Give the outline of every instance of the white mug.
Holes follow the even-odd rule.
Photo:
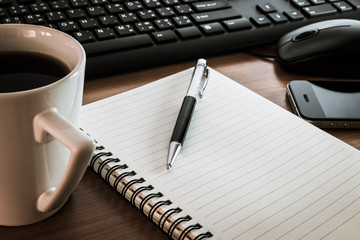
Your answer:
[[[81,45],[74,39],[68,35],[59,31],[45,27],[22,24],[0,24],[0,54],[7,51],[20,52],[38,52],[52,56],[63,62],[69,69],[69,73],[56,81],[47,85],[28,90],[9,92],[0,92],[0,225],[15,226],[30,224],[40,221],[52,215],[63,206],[83,176],[94,149],[94,142],[77,127],[82,101],[86,55]]]

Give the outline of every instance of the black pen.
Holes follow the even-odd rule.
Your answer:
[[[171,168],[181,149],[186,136],[187,131],[190,124],[197,100],[202,97],[203,93],[208,81],[208,70],[205,59],[199,59],[194,69],[189,87],[186,95],[183,101],[172,135],[170,142],[167,163],[167,169]]]

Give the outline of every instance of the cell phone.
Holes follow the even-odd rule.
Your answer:
[[[334,81],[317,81],[293,80],[287,86],[287,95],[293,110],[298,116],[321,128],[360,128],[360,82]]]

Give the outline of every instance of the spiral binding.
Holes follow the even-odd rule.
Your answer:
[[[184,240],[188,233],[189,233],[194,230],[196,230],[201,228],[203,227],[199,224],[194,224],[196,225],[191,225],[186,228],[185,229],[181,234],[179,238],[179,240]]]
[[[150,185],[146,186],[143,186],[137,189],[132,196],[130,201],[133,206],[136,206],[136,202],[135,202],[137,197],[141,192],[145,191],[149,191],[154,189],[154,187]]]
[[[170,208],[163,213],[162,214],[158,222],[154,218],[155,213],[163,206],[171,206],[172,202],[170,200],[152,201],[153,205],[152,206],[150,200],[162,198],[163,196],[162,192],[144,194],[145,191],[151,191],[155,188],[151,185],[143,185],[137,188],[133,188],[131,186],[144,184],[147,181],[143,178],[136,178],[137,173],[134,171],[127,171],[129,167],[125,164],[120,164],[121,160],[118,158],[113,158],[113,153],[105,151],[105,146],[97,146],[95,149],[96,152],[93,156],[88,166],[104,178],[104,180],[110,184],[111,175],[116,177],[112,187],[125,199],[129,191],[133,191],[130,195],[129,201],[133,206],[139,208],[146,215],[146,206],[150,207],[148,214],[148,218],[164,232],[167,234],[170,239],[175,238],[174,233],[178,226],[182,223],[192,220],[191,216],[186,216],[175,218],[171,217],[175,214],[182,212],[182,209],[178,208]],[[178,239],[181,240],[190,239],[189,234],[193,231],[203,228],[200,224],[192,224],[186,227],[181,233]],[[209,232],[198,234],[193,240],[198,240],[214,236]],[[171,223],[167,231],[165,230],[166,222]],[[102,173],[104,169],[106,169],[106,173],[104,177]],[[109,169],[104,168],[107,166],[111,166]],[[128,177],[132,178],[131,180],[125,179]],[[138,203],[137,205],[137,200],[142,200]],[[119,175],[115,175],[116,171]],[[122,183],[123,187],[120,187]],[[96,167],[97,163],[99,166]]]
[[[101,158],[103,156],[112,156],[112,153],[110,152],[100,152],[93,156],[90,162],[90,167],[94,168],[94,165],[97,159]]]
[[[151,209],[149,213],[149,219],[153,222],[155,221],[153,217],[155,213],[158,209],[159,208],[162,206],[167,206],[173,203],[169,200],[164,200],[166,201],[160,201],[154,204],[154,205]]]
[[[187,216],[178,218],[172,223],[168,231],[168,237],[171,238],[177,226],[181,223],[186,221],[190,221],[192,219],[188,214]]]
[[[103,169],[107,164],[111,162],[115,162],[116,163],[120,161],[118,158],[109,158],[107,159],[101,163],[98,169],[98,172],[101,173]]]

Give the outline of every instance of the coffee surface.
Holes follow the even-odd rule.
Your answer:
[[[5,93],[29,90],[48,85],[55,82],[65,76],[70,72],[69,68],[63,62],[56,58],[42,53],[32,52],[5,52],[0,54],[0,93]]]

